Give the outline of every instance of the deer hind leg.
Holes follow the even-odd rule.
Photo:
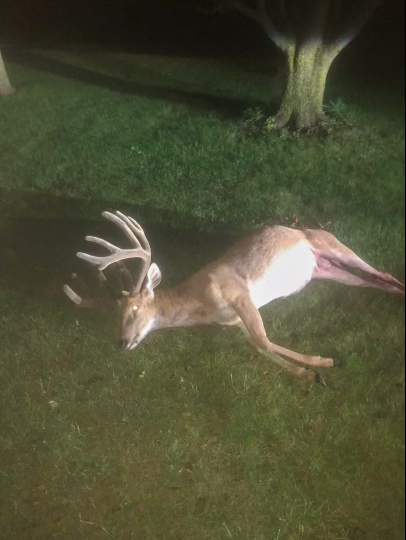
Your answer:
[[[389,274],[378,270],[373,267],[360,258],[357,254],[340,242],[335,236],[325,231],[315,231],[307,230],[305,233],[312,247],[313,252],[316,256],[321,275],[317,275],[317,270],[314,278],[325,279],[329,279],[343,283],[347,285],[374,288],[386,291],[392,294],[403,296],[405,295],[405,285]],[[360,275],[353,273],[352,270],[359,271]],[[337,270],[341,270],[344,272],[334,271],[334,267]],[[329,273],[329,267],[333,267]],[[355,279],[350,279],[352,275]]]
[[[242,322],[239,325],[249,336],[251,343],[256,347],[258,351],[267,356],[286,371],[299,378],[319,382],[323,380],[318,373],[291,363],[280,357],[283,356],[306,366],[329,368],[337,366],[336,362],[332,359],[303,355],[271,343],[267,337],[261,316],[248,295],[244,295],[244,298],[240,298],[233,303],[233,307],[240,317]]]
[[[368,275],[364,277],[358,276],[343,268],[338,267],[331,264],[326,264],[323,260],[320,265],[320,259],[318,258],[319,265],[314,272],[313,278],[319,280],[329,280],[350,286],[366,288],[373,288],[398,293],[398,289],[393,290],[392,286],[383,283]]]

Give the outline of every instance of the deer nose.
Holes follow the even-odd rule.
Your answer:
[[[119,342],[119,346],[122,350],[126,350],[128,346],[128,341],[125,339],[121,339],[120,344]]]

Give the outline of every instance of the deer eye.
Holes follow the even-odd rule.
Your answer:
[[[138,307],[137,306],[133,306],[132,309],[132,310],[134,313],[138,311]]]

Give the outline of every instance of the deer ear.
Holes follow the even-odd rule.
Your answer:
[[[158,267],[154,262],[150,267],[147,274],[144,284],[144,288],[143,286],[144,291],[149,292],[151,293],[160,283],[162,279],[162,274]]]

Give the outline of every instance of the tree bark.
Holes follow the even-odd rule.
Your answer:
[[[327,77],[331,66],[339,51],[329,49],[325,44],[310,42],[298,48],[293,46],[285,51],[288,64],[288,73],[287,82],[280,109],[277,118],[278,127],[288,127],[299,130],[304,130],[319,126],[325,119],[323,106]]]
[[[15,91],[10,82],[7,74],[2,56],[1,51],[0,52],[0,96],[10,95],[16,92]]]

